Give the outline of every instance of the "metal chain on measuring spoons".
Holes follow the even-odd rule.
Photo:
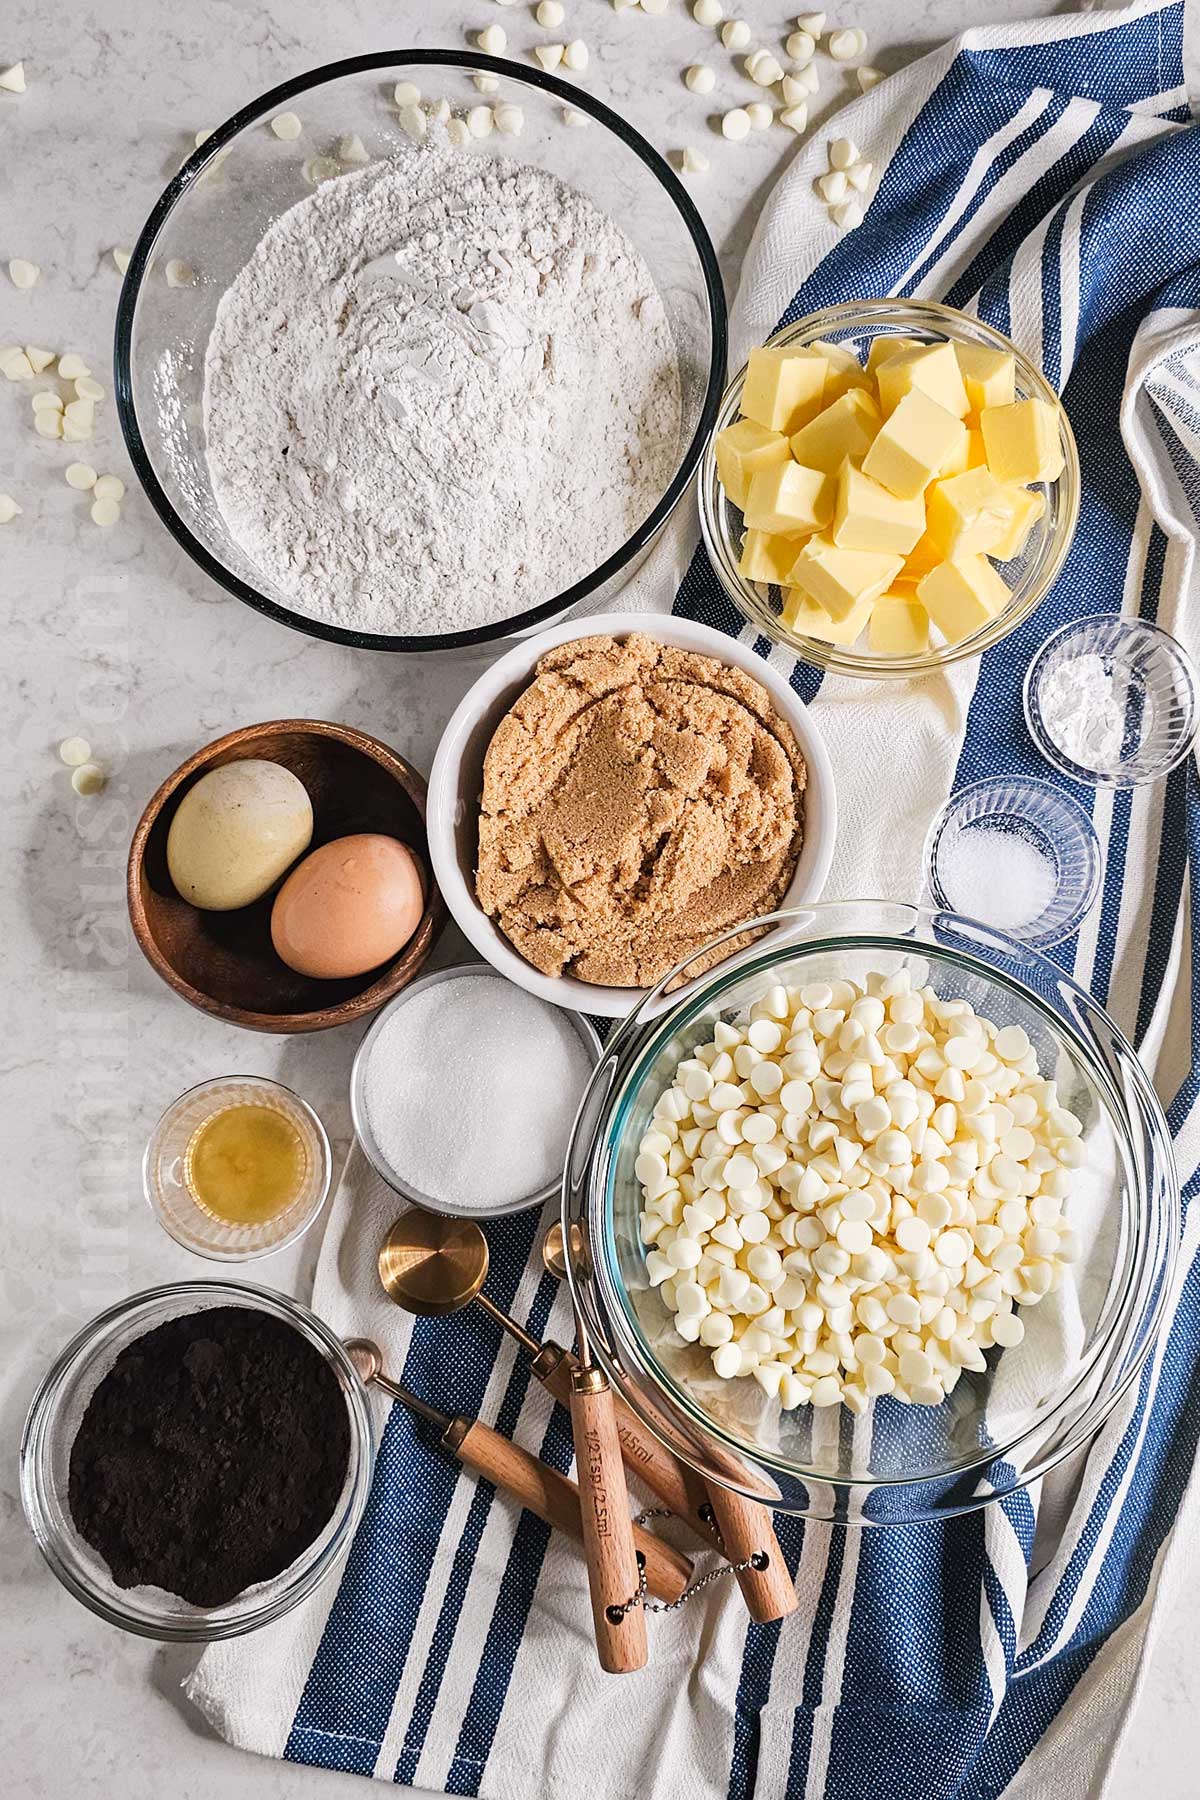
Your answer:
[[[761,1570],[767,1566],[767,1552],[758,1551],[740,1562],[726,1562],[707,1572],[692,1583],[676,1601],[660,1602],[648,1598],[647,1580],[644,1562],[639,1555],[639,1591],[619,1606],[615,1605],[607,1609],[614,1623],[640,1604],[645,1612],[666,1613],[678,1610],[708,1586],[726,1577],[734,1577],[750,1568]],[[670,1518],[674,1516],[668,1508],[647,1508],[636,1516],[634,1523],[641,1527],[655,1517]]]

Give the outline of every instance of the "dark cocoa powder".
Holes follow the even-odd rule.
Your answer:
[[[317,1351],[291,1326],[247,1307],[222,1307],[170,1320],[127,1346],[95,1390],[71,1449],[68,1500],[76,1528],[105,1560],[118,1586],[157,1585],[200,1607],[217,1607],[286,1569],[326,1526],[342,1491],[351,1443],[346,1403],[335,1375]]]

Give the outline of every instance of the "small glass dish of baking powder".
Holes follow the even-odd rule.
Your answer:
[[[1197,673],[1189,656],[1171,635],[1151,622],[1102,613],[1066,623],[1047,639],[1029,665],[1024,686],[1024,711],[1030,734],[1041,753],[1060,773],[1095,787],[1132,787],[1164,777],[1186,757],[1195,742],[1198,724]]]

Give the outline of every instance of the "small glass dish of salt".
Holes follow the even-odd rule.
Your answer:
[[[1044,781],[1000,777],[977,782],[957,791],[932,823],[925,848],[927,882],[936,903],[947,910],[981,922],[1041,951],[1059,943],[1075,932],[1095,902],[1100,889],[1101,855],[1097,836],[1088,815],[1070,795]]]
[[[1097,787],[1132,787],[1164,777],[1184,759],[1195,741],[1198,723],[1196,671],[1189,656],[1170,634],[1150,622],[1103,613],[1068,622],[1046,640],[1028,668],[1024,690],[1025,717],[1034,743],[1052,766],[1073,779]]]

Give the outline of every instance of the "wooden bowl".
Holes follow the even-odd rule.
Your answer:
[[[371,1014],[408,984],[423,966],[445,921],[445,908],[431,872],[425,826],[426,783],[401,755],[362,731],[325,721],[283,720],[242,727],[195,753],[170,775],[147,805],[133,836],[127,871],[128,903],[134,934],[147,960],[174,992],[202,1011],[248,1029],[276,1033],[310,1032],[344,1024]],[[201,911],[180,897],[168,873],[166,849],[169,826],[183,796],[199,777],[218,766],[256,757],[282,764],[300,779],[310,795],[315,819],[311,849],[351,833],[378,832],[400,838],[418,855],[426,883],[426,905],[416,932],[398,956],[384,966],[352,979],[319,981],[291,970],[278,956],[271,943],[270,918],[276,888],[251,906],[228,912]]]

